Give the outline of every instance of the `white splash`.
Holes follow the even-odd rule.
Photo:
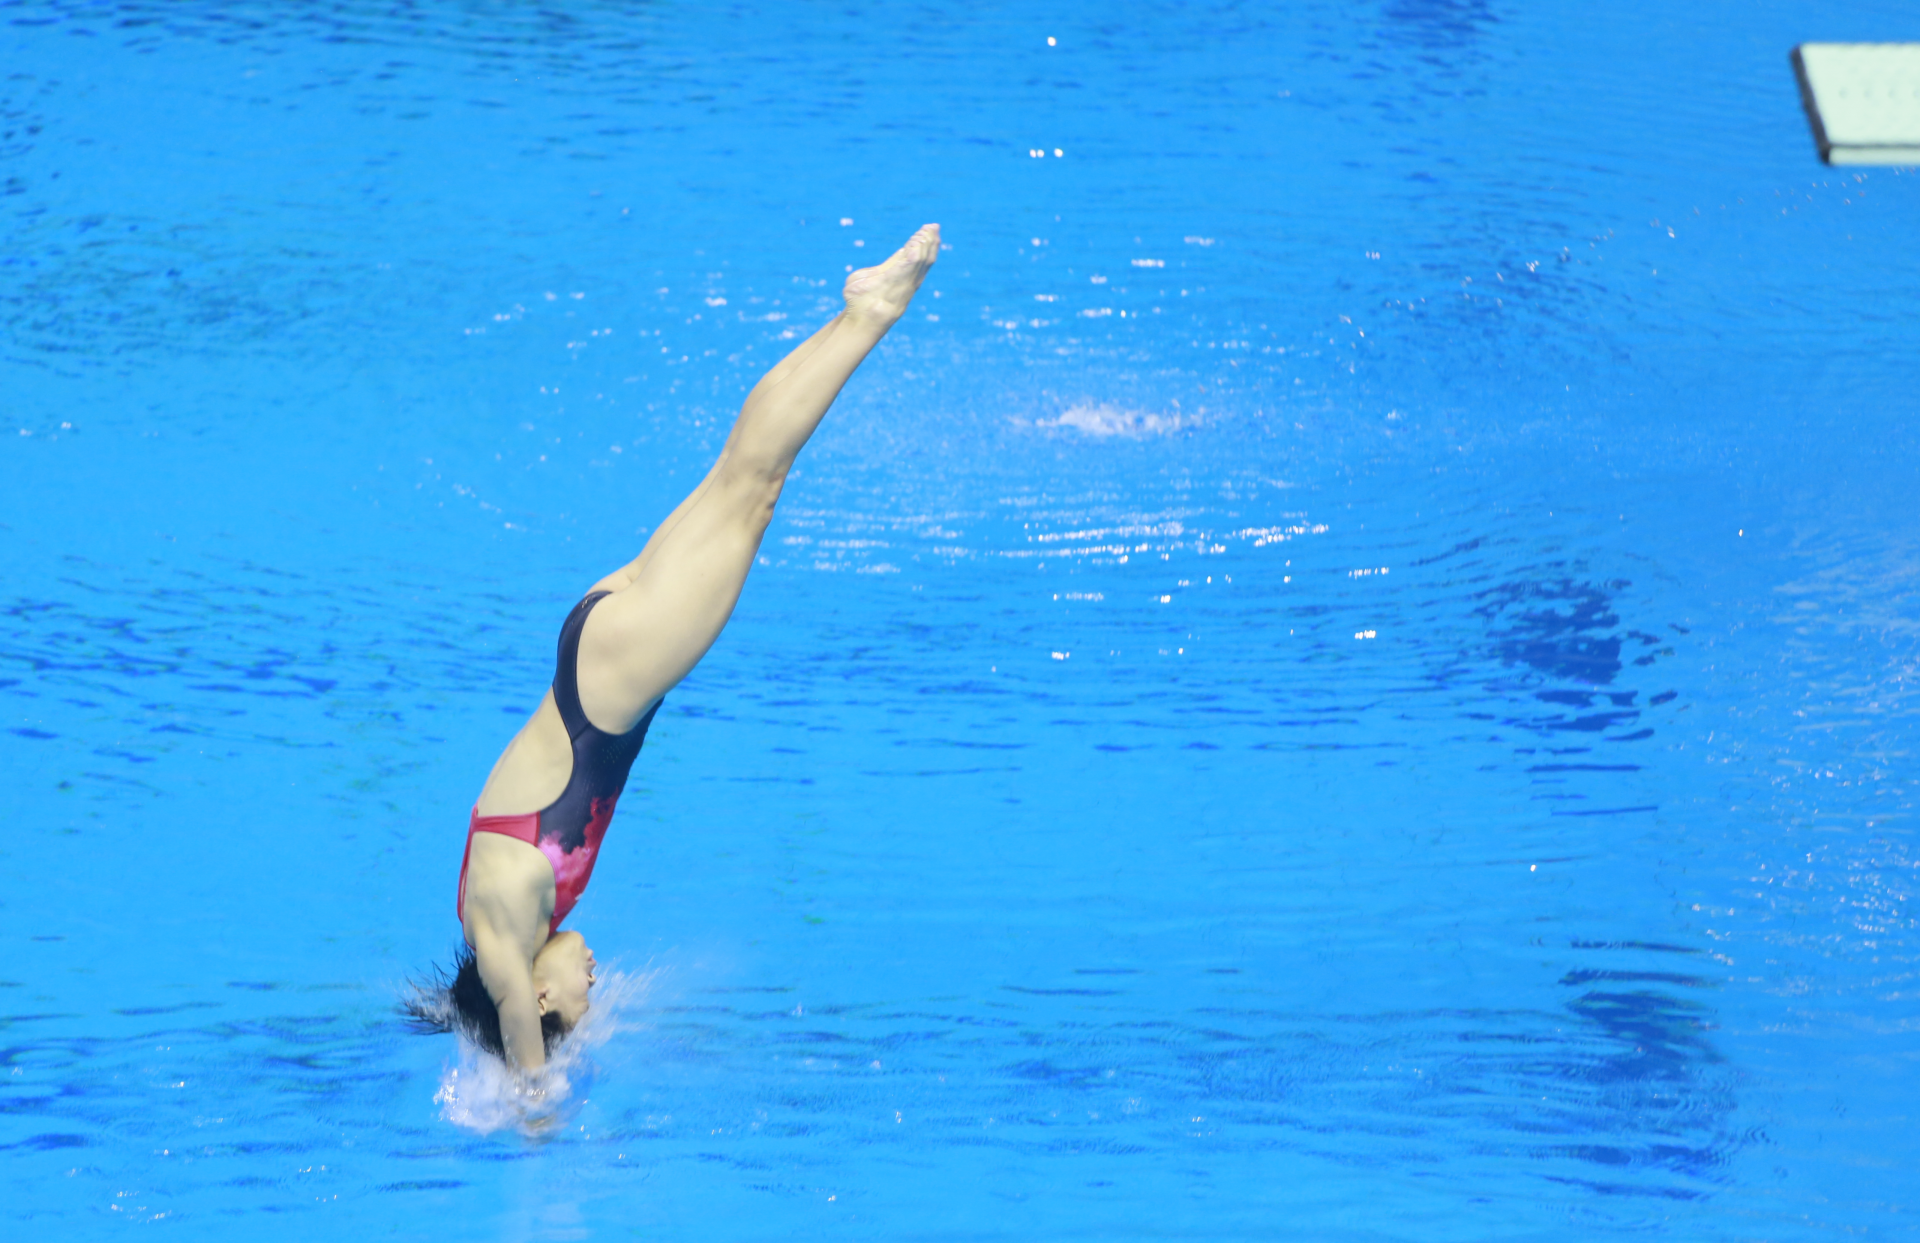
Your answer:
[[[1082,404],[1070,408],[1053,420],[1039,420],[1033,425],[1043,428],[1063,428],[1102,438],[1114,436],[1139,437],[1171,433],[1191,424],[1192,420],[1181,416],[1130,412],[1105,403],[1097,405]]]
[[[525,1075],[514,1071],[503,1060],[481,1050],[461,1035],[458,1064],[445,1069],[434,1097],[443,1119],[462,1128],[485,1134],[511,1127],[533,1136],[557,1126],[573,1090],[558,1049],[542,1070]]]
[[[594,989],[592,1006],[579,1024],[553,1048],[543,1069],[529,1074],[513,1070],[505,1061],[479,1049],[463,1036],[458,1037],[458,1060],[444,1069],[434,1098],[445,1121],[483,1135],[511,1127],[532,1139],[554,1131],[563,1123],[577,1082],[589,1082],[594,1071],[590,1053],[608,1042],[622,1027],[623,1016],[643,1002],[658,971],[632,973],[604,971]]]

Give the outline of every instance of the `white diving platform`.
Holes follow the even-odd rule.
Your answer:
[[[1830,165],[1920,165],[1920,43],[1804,43],[1793,49],[1792,58],[1802,99],[1822,161]]]

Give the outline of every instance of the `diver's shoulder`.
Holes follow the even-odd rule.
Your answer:
[[[529,953],[545,940],[557,893],[551,864],[537,848],[521,840],[498,834],[475,833],[470,846],[463,912],[468,942],[478,949],[480,936],[503,936],[528,946]]]

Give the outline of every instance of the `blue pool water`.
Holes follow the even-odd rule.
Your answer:
[[[144,1223],[182,1238],[1834,1239],[1911,1237],[1919,1102],[1914,749],[1920,741],[1920,519],[1914,508],[1920,177],[1817,164],[1786,60],[1799,40],[1912,37],[1911,10],[1893,3],[1093,5],[214,5],[181,1],[0,6],[0,314],[5,834],[0,847],[0,1201],[38,1236],[98,1238]],[[556,625],[583,587],[626,558],[704,468],[748,386],[831,309],[840,279],[928,220],[952,243],[912,313],[854,380],[796,473],[732,628],[660,715],[576,925],[620,974],[553,1124],[487,1128],[485,1091],[451,1039],[406,1035],[392,1008],[404,980],[454,949],[453,887],[467,811],[490,762],[547,681]]]

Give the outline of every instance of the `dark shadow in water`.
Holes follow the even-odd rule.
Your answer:
[[[1494,626],[1496,654],[1507,664],[1525,665],[1549,676],[1594,686],[1610,685],[1621,671],[1622,636],[1610,633],[1620,624],[1612,606],[1613,593],[1630,585],[1622,580],[1599,584],[1562,576],[1554,579],[1511,582],[1479,594],[1474,612]]]
[[[1430,50],[1459,50],[1478,42],[1498,20],[1487,0],[1391,0],[1382,10],[1383,26],[1391,38]]]
[[[1677,995],[1671,988],[1711,989],[1714,980],[1684,971],[1640,969],[1629,957],[1612,967],[1576,969],[1563,976],[1562,985],[1586,990],[1566,1004],[1585,1035],[1579,1056],[1562,1061],[1555,1071],[1567,1090],[1581,1098],[1578,1125],[1569,1125],[1567,1141],[1547,1146],[1545,1154],[1571,1158],[1616,1171],[1606,1176],[1556,1178],[1607,1194],[1656,1194],[1689,1200],[1707,1193],[1700,1184],[1721,1184],[1732,1153],[1742,1138],[1727,1125],[1738,1107],[1724,1077],[1713,1072],[1724,1060],[1712,1042],[1713,1010],[1703,1001]],[[1667,1171],[1698,1182],[1691,1186],[1651,1185],[1641,1179],[1621,1181],[1630,1169]],[[1589,943],[1574,948],[1694,955],[1699,951],[1672,945],[1595,946]]]
[[[1562,974],[1559,984],[1578,993],[1567,1002],[1569,1044],[1537,1069],[1558,1085],[1545,1129],[1557,1137],[1535,1151],[1541,1158],[1575,1161],[1593,1172],[1564,1167],[1547,1177],[1605,1194],[1697,1198],[1724,1180],[1730,1153],[1744,1141],[1729,1125],[1737,1107],[1711,1035],[1714,1014],[1704,995],[1718,983],[1696,947],[1624,936],[1575,941],[1578,964]],[[1644,766],[1604,752],[1653,735],[1634,726],[1676,697],[1620,685],[1673,650],[1661,636],[1622,625],[1624,580],[1590,576],[1578,561],[1535,566],[1473,596],[1472,613],[1486,625],[1479,658],[1498,667],[1485,682],[1487,697],[1516,705],[1500,724],[1533,734],[1535,741],[1517,747],[1543,814],[1555,817],[1642,817],[1659,809],[1638,777]],[[1577,828],[1563,842],[1589,840]]]
[[[1705,1005],[1649,990],[1613,991],[1586,991],[1567,1006],[1583,1020],[1594,1025],[1619,1046],[1616,1052],[1587,1068],[1581,1076],[1593,1082],[1682,1081],[1691,1078],[1698,1066],[1717,1063],[1722,1060],[1707,1038],[1711,1012]]]
[[[1652,729],[1633,729],[1642,716],[1641,691],[1616,687],[1629,670],[1649,666],[1674,652],[1658,635],[1622,627],[1615,596],[1631,584],[1623,580],[1596,581],[1582,577],[1580,564],[1556,563],[1543,568],[1539,576],[1511,580],[1474,595],[1472,613],[1486,624],[1490,654],[1509,674],[1489,681],[1489,690],[1502,695],[1522,694],[1548,709],[1505,718],[1502,723],[1540,734],[1606,735],[1606,742],[1633,742],[1652,737]],[[1675,697],[1670,691],[1645,701],[1649,706],[1667,703]]]

